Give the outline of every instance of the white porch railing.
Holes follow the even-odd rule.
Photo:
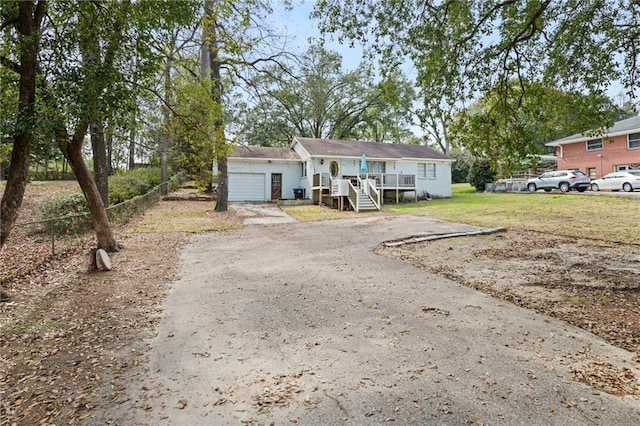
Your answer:
[[[369,196],[369,197],[374,204],[379,211],[380,209],[380,191],[376,187],[376,180],[370,178],[362,179],[358,177],[359,186],[363,189],[364,193]]]
[[[412,174],[361,174],[357,177],[364,179],[370,179],[375,181],[375,186],[378,190],[385,189],[389,190],[396,189],[404,189],[406,190],[415,189],[416,176]],[[332,180],[329,173],[317,173],[313,175],[313,187],[318,188],[332,188],[332,182],[337,179],[333,179]]]

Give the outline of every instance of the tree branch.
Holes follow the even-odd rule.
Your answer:
[[[20,74],[21,70],[21,68],[19,64],[12,61],[8,58],[4,56],[0,56],[0,64],[10,70],[16,72],[14,73]]]

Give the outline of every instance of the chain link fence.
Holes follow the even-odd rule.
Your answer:
[[[78,236],[92,229],[92,224],[90,213],[69,214],[53,218],[29,222],[19,223],[15,224],[13,228],[24,228],[27,234],[35,238],[40,241],[45,237],[50,239],[51,254],[56,255],[56,242],[64,244],[69,240],[76,240]],[[166,182],[155,187],[144,195],[138,196],[118,204],[111,206],[106,209],[111,226],[119,226],[125,223],[130,219],[142,213],[159,202],[169,183]]]

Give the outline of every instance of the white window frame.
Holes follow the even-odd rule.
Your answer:
[[[639,149],[640,147],[640,133],[633,133],[627,135],[627,145],[628,149]],[[636,146],[632,146],[632,142],[634,145]]]
[[[367,161],[368,171],[369,174],[385,174],[386,172],[386,162],[380,161]]]
[[[307,177],[307,163],[306,161],[301,163],[302,167],[301,172],[301,177]]]
[[[603,140],[600,138],[596,139],[589,140],[585,142],[587,151],[591,151],[602,150],[603,148]]]
[[[426,163],[426,178],[429,180],[435,180],[437,176],[436,171],[436,163]]]
[[[426,163],[418,163],[417,166],[417,178],[422,180],[427,178],[427,170]]]

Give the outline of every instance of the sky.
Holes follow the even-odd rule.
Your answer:
[[[270,17],[273,21],[274,29],[279,30],[292,38],[286,47],[296,53],[304,53],[308,47],[308,38],[314,38],[319,39],[321,36],[318,26],[318,22],[311,19],[310,15],[313,11],[315,1],[303,0],[293,0],[293,10],[289,11],[285,11],[280,8]],[[358,46],[351,48],[347,45],[338,43],[336,40],[332,40],[331,36],[327,36],[326,39],[325,49],[337,52],[341,54],[343,58],[343,71],[349,71],[355,69],[360,63],[363,57],[362,49]]]

